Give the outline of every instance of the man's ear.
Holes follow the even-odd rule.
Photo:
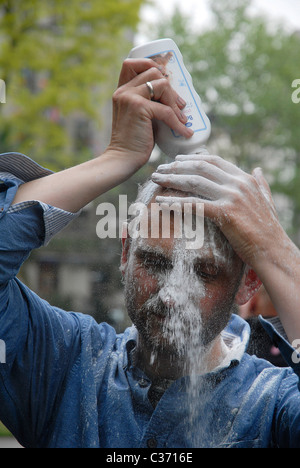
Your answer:
[[[128,233],[128,226],[127,222],[124,222],[122,226],[122,235],[121,239],[122,243],[122,251],[121,262],[121,266],[120,268],[123,275],[124,275],[126,268],[128,259],[128,255],[130,244],[130,239]]]
[[[236,304],[241,306],[245,304],[257,293],[260,288],[262,284],[259,278],[253,269],[246,265],[246,269],[244,273],[242,281],[236,296]]]

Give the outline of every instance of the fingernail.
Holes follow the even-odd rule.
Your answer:
[[[186,102],[179,96],[178,95],[177,101],[180,107],[182,107],[182,108],[186,106]]]
[[[188,128],[187,127],[187,132],[186,132],[187,134],[187,138],[189,138],[193,136],[194,135],[194,131],[192,129]]]
[[[167,164],[162,164],[158,166],[156,170],[157,173],[165,172],[167,169],[169,165]]]
[[[182,112],[180,112],[181,121],[184,123],[188,122],[186,121],[188,120],[186,115]]]

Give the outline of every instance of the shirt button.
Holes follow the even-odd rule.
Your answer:
[[[149,384],[147,380],[142,378],[138,381],[138,383],[141,388],[146,388]]]
[[[148,448],[152,448],[152,449],[157,447],[157,441],[155,437],[151,437],[153,438],[149,438],[147,441],[147,446]]]

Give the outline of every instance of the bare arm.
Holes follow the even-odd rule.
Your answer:
[[[92,160],[58,173],[25,184],[20,187],[14,200],[14,204],[29,200],[38,200],[71,212],[76,212],[102,194],[126,180],[148,161],[154,144],[153,137],[152,120],[155,118],[161,120],[187,138],[191,136],[191,131],[185,127],[186,119],[181,112],[183,105],[178,96],[172,89],[167,79],[165,79],[159,65],[148,59],[133,59],[125,61],[120,75],[119,86],[113,97],[113,122],[111,142],[104,154]],[[149,92],[145,83],[151,80],[155,93],[155,101],[149,100]]]

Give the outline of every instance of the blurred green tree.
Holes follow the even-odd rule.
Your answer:
[[[272,25],[263,17],[251,16],[248,10],[252,3],[247,0],[215,0],[210,2],[212,21],[208,27],[201,31],[195,30],[192,18],[181,13],[179,9],[170,17],[151,27],[150,39],[161,37],[172,37],[180,48],[186,65],[192,76],[195,87],[201,96],[212,123],[212,135],[208,145],[211,150],[228,159],[232,160],[248,171],[258,165],[263,168],[271,184],[283,224],[296,241],[300,244],[300,141],[299,136],[300,104],[295,104],[292,100],[292,84],[295,79],[300,78],[299,67],[300,34],[287,32],[282,25]]]
[[[131,47],[131,38],[139,20],[139,12],[144,0],[75,0],[71,2],[64,0],[1,0],[0,5],[0,77],[5,81],[7,90],[7,105],[1,105],[0,152],[11,150],[24,152],[48,167],[57,170],[77,163],[89,156],[93,156],[91,148],[84,144],[78,146],[75,154],[70,135],[69,127],[70,117],[76,114],[90,118],[97,130],[101,124],[100,111],[105,101],[112,93],[117,81],[121,61]],[[84,130],[79,124],[77,131],[84,141]]]

